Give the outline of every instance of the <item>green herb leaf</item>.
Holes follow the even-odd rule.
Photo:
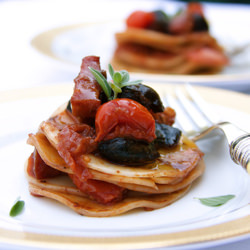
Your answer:
[[[96,79],[98,83],[99,83],[108,99],[111,99],[111,88],[105,77],[97,70],[96,70],[91,67],[89,67],[89,69],[93,75]]]
[[[113,83],[111,83],[111,87],[113,91],[117,93],[121,93],[122,91],[122,89],[118,86]]]
[[[113,81],[108,82],[106,78],[99,71],[89,67],[90,72],[91,72],[103,90],[108,99],[109,100],[117,98],[118,93],[122,93],[122,88],[129,85],[136,85],[142,82],[141,80],[131,81],[129,82],[130,77],[128,72],[125,70],[123,70],[115,72],[111,64],[108,65],[109,71],[109,72]],[[113,90],[113,94],[112,96],[112,92]]]
[[[116,72],[114,73],[112,78],[113,78],[114,83],[118,84],[121,83],[122,79],[122,74],[120,72]]]
[[[115,72],[111,64],[108,65],[110,75],[113,79],[113,76]]]
[[[205,198],[197,198],[195,199],[199,199],[201,203],[207,206],[210,206],[215,207],[220,206],[224,204],[236,196],[234,195],[223,195],[225,196],[220,196]]]
[[[11,217],[14,217],[20,214],[22,211],[24,207],[25,202],[21,200],[17,200],[13,206],[12,207],[9,214]]]
[[[121,70],[120,72],[122,75],[122,79],[121,83],[123,83],[128,82],[130,78],[129,73],[125,70]]]
[[[119,92],[120,94],[122,91],[122,89],[118,86],[113,83],[111,83],[111,87],[114,93],[114,95],[113,99],[116,99]]]
[[[125,82],[121,84],[121,88],[126,86],[133,85],[137,85],[141,83],[143,81],[141,80],[133,80],[135,81]]]

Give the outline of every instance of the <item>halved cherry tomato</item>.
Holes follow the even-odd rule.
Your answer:
[[[108,102],[99,107],[97,111],[95,122],[96,132],[96,141],[109,140],[118,137],[129,137],[150,142],[156,138],[155,133],[155,121],[153,117],[149,111],[143,106],[137,102],[133,100],[125,98],[119,98]]]
[[[155,18],[154,13],[152,12],[139,11],[135,11],[129,15],[126,21],[127,27],[141,28],[145,28],[152,24]]]

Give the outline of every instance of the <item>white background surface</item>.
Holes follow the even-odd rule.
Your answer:
[[[1,84],[1,90],[5,89],[20,88],[40,85],[53,84],[70,81],[76,77],[78,73],[78,68],[74,65],[52,59],[40,53],[35,49],[30,46],[30,41],[37,35],[48,30],[66,25],[78,24],[85,22],[92,22],[108,20],[123,20],[132,10],[137,9],[151,10],[165,8],[166,1],[147,0],[149,1],[131,0],[121,1],[83,0],[0,0],[0,30],[1,34],[0,47],[0,62],[1,72],[0,76]],[[218,26],[223,27],[223,32],[227,29],[237,30],[237,35],[235,41],[239,41],[240,33],[244,42],[248,33],[245,23],[250,21],[249,16],[250,10],[250,6],[238,5],[230,6],[226,5],[216,5],[215,11],[211,14],[217,18],[226,10],[227,18],[221,18]],[[168,9],[173,12],[173,8],[177,6],[170,3]],[[227,23],[229,17],[232,17],[232,23]],[[250,94],[250,82],[243,85],[248,85]],[[238,22],[243,24],[235,27]],[[178,0],[176,4],[181,4]],[[227,39],[230,43],[232,39]],[[208,7],[208,13],[210,8]]]
[[[141,9],[141,1],[92,1],[87,1],[83,0],[79,1],[73,0],[68,1],[56,0],[45,0],[41,1],[37,0],[0,0],[0,63],[0,91],[4,90],[56,84],[63,82],[71,81],[77,76],[78,72],[75,66],[49,58],[41,54],[30,46],[31,39],[38,34],[47,30],[61,26],[86,22],[120,19],[127,16],[133,9]],[[212,249],[228,250],[237,249],[239,250],[248,249],[250,245],[250,239],[245,240],[243,238],[242,241],[229,243],[221,242],[221,245]],[[143,9],[158,9],[165,1],[143,1]],[[248,10],[250,16],[250,7],[238,5],[234,9],[236,14],[242,10],[245,14]],[[5,246],[0,244],[0,249],[14,249],[10,246]],[[197,249],[207,249],[202,245],[197,245]],[[193,245],[190,249],[194,249]],[[241,32],[247,32],[246,30]]]

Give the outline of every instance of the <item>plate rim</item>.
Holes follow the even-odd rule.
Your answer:
[[[193,83],[190,83],[201,95],[205,100],[212,104],[220,105],[229,108],[236,110],[240,112],[244,112],[246,115],[250,115],[249,104],[250,106],[250,95],[246,93],[237,92],[232,90],[227,89],[217,88],[213,86],[210,87],[206,86],[197,85]],[[42,97],[54,96],[66,94],[70,96],[73,92],[74,84],[73,80],[71,81],[56,83],[48,83],[44,85],[39,85],[31,87],[24,88],[20,88],[8,90],[4,90],[0,91],[0,104],[5,102]],[[160,82],[144,81],[144,84],[152,87],[159,90],[163,87],[167,89],[168,93],[174,94],[174,87],[181,87],[185,85],[185,83],[180,84],[176,84],[175,82],[168,81],[164,83]],[[232,102],[230,101],[237,98],[237,102]]]
[[[212,241],[214,242],[218,240],[229,239],[233,239],[238,237],[245,236],[250,233],[250,214],[241,218],[231,221],[211,226],[185,231],[141,236],[111,237],[99,237],[69,236],[41,234],[26,232],[17,232],[12,230],[8,230],[0,228],[0,238],[2,243],[28,246],[33,246],[46,247],[50,246],[57,247],[69,247],[76,249],[80,247],[89,247],[97,249],[102,245],[102,249],[125,249],[137,249],[155,247],[161,247],[182,246],[188,244],[192,244]],[[224,231],[226,227],[227,231]]]
[[[30,42],[31,46],[43,54],[58,61],[63,62],[66,64],[71,65],[78,67],[76,63],[57,57],[53,52],[51,46],[54,39],[58,36],[66,32],[72,31],[72,30],[81,28],[109,23],[117,22],[122,22],[122,20],[113,19],[115,20],[107,20],[91,22],[86,22],[60,26],[47,30],[35,35]],[[164,81],[168,80],[177,82],[190,81],[195,82],[200,84],[209,82],[214,83],[232,82],[239,81],[244,82],[250,80],[250,72],[245,74],[219,74],[189,75],[160,74],[144,73],[139,73],[131,72],[130,74],[133,76],[143,76],[146,80],[146,78],[150,79],[154,78],[158,81]]]
[[[0,235],[1,243],[30,246],[37,246],[39,243],[39,247],[53,246],[60,247],[70,246],[72,248],[86,247],[97,248],[101,246],[106,249],[120,249],[126,247],[129,249],[156,247],[178,246],[188,244],[211,242],[216,242],[216,240],[234,239],[240,237],[247,236],[250,232],[250,214],[236,219],[221,223],[194,229],[169,233],[161,233],[152,235],[108,237],[71,236],[51,235],[33,232],[17,231],[6,229],[0,227]],[[60,84],[43,86],[39,86],[23,89],[9,90],[0,92],[0,104],[3,103],[16,101],[20,100],[35,99],[39,97],[57,96],[64,95],[70,95],[73,89],[73,83],[68,82]],[[220,95],[229,95],[229,100],[232,96],[242,99],[240,100],[250,101],[250,97],[244,94],[231,91],[200,86],[194,86],[198,91],[208,96],[215,91]],[[152,84],[156,89],[159,88],[173,89],[175,85],[173,84]]]

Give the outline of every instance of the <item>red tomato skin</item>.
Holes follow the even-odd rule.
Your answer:
[[[149,111],[143,106],[137,102],[133,100],[125,98],[119,98],[108,102],[99,107],[97,111],[95,122],[96,133],[96,137],[95,141],[109,140],[118,137],[131,137],[140,140],[144,140],[149,142],[153,141],[156,137],[155,132],[155,121],[153,117]]]
[[[187,8],[187,12],[190,14],[200,14],[202,17],[204,14],[203,8],[202,4],[201,4],[198,2],[190,2],[189,4],[188,2]]]
[[[205,66],[223,66],[228,64],[229,62],[228,58],[220,51],[218,51],[215,49],[207,47],[202,47],[204,48],[198,48],[191,50],[186,53],[186,58],[190,61],[197,64]]]
[[[179,15],[178,15],[172,19],[169,25],[169,30],[171,34],[177,34],[175,35],[182,34],[190,33],[192,29],[193,23],[191,15],[185,12],[184,12]]]
[[[77,187],[81,191],[99,203],[106,205],[115,203],[121,200],[122,200],[124,194],[126,190],[123,188],[114,184],[107,182],[98,180],[90,179],[83,181],[76,175],[69,175],[69,176]]]
[[[151,24],[152,24],[155,19],[155,17],[153,13],[151,12],[139,11],[135,11],[129,15],[126,21],[127,27],[142,28],[146,28]]]

